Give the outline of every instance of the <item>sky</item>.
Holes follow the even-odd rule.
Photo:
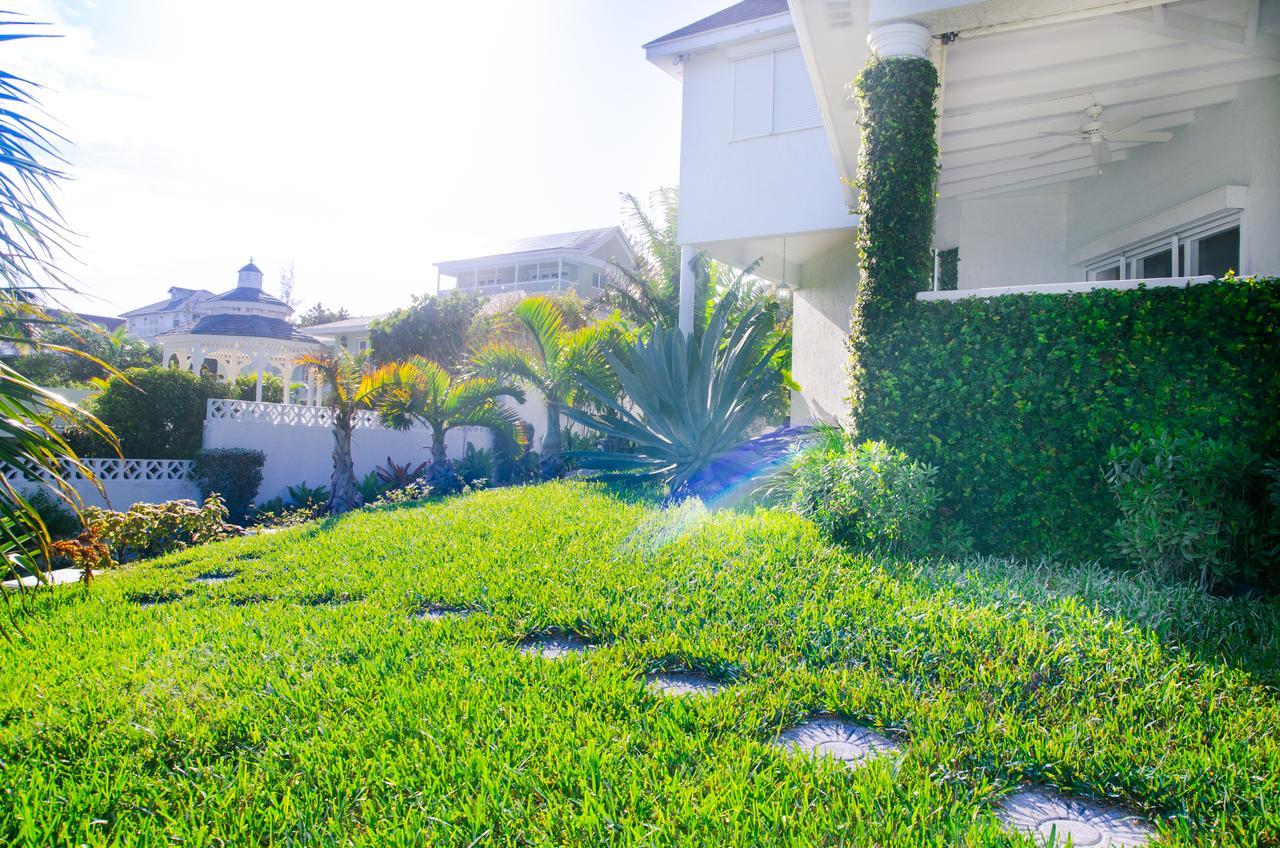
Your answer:
[[[85,311],[112,314],[162,299],[173,285],[222,291],[234,287],[236,270],[252,256],[275,292],[282,268],[292,265],[301,309],[318,302],[359,315],[383,313],[435,288],[434,262],[467,256],[498,240],[623,223],[619,192],[641,194],[678,180],[680,82],[645,60],[640,44],[728,5],[730,0],[494,0],[471,2],[365,0],[357,4],[305,0],[28,0],[7,6],[53,24],[61,38],[4,43],[7,66],[46,86],[40,99],[55,127],[71,142],[64,148],[73,179],[63,186],[57,203],[80,241],[71,270],[85,296],[70,304]]]

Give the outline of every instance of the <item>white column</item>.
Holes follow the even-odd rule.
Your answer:
[[[266,366],[260,362],[258,366],[255,394],[255,401],[261,403],[263,399],[263,372]]]
[[[680,250],[679,306],[678,320],[680,330],[687,334],[693,333],[694,317],[695,276],[691,266],[695,255],[694,250],[689,245],[681,245]]]
[[[928,52],[931,42],[931,35],[927,27],[918,23],[906,21],[881,24],[872,28],[867,37],[868,44],[873,52],[881,58],[907,57],[914,58],[928,58]]]

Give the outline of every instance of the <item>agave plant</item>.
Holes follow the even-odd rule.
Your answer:
[[[567,408],[564,413],[576,422],[634,445],[634,453],[586,451],[569,454],[584,469],[667,483],[675,499],[689,495],[708,496],[721,490],[760,459],[742,447],[748,428],[768,411],[780,376],[772,360],[782,340],[765,345],[774,323],[762,304],[755,304],[730,328],[729,319],[736,309],[739,295],[731,290],[717,305],[703,334],[695,341],[689,334],[659,326],[620,357],[608,352],[605,357],[627,396],[623,402],[593,387],[585,387],[605,412]]]
[[[523,422],[514,412],[501,404],[500,399],[505,396],[524,401],[524,393],[519,387],[486,377],[455,379],[437,363],[417,356],[399,362],[386,364],[370,375],[369,384],[379,416],[385,425],[394,429],[407,429],[417,422],[431,429],[431,463],[427,471],[427,481],[433,491],[442,493],[456,491],[461,487],[461,480],[446,454],[446,437],[449,430],[461,426],[479,426],[493,431],[497,437],[510,439],[523,446],[528,441]]]
[[[477,352],[472,362],[478,373],[499,379],[509,379],[540,392],[546,403],[547,416],[541,446],[541,473],[544,478],[558,477],[563,471],[561,456],[561,416],[564,409],[580,397],[585,385],[592,384],[600,390],[612,386],[613,382],[604,354],[615,332],[615,323],[609,320],[593,323],[576,330],[566,330],[564,317],[555,302],[546,297],[530,297],[515,306],[511,315],[528,336],[529,345],[524,347],[507,342],[493,343]]]

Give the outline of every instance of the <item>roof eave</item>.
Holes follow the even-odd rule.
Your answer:
[[[683,55],[704,52],[735,42],[788,31],[794,28],[791,15],[789,11],[679,37],[658,39],[642,45],[648,61],[678,79],[682,75],[679,64],[672,61]]]

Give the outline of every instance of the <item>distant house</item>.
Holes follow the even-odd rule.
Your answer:
[[[305,328],[305,332],[328,343],[335,351],[342,350],[354,355],[368,351],[370,347],[371,329],[372,323],[386,316],[384,313],[378,315],[351,317],[327,323],[314,325]]]
[[[155,338],[159,334],[191,322],[199,315],[198,307],[201,302],[214,296],[212,292],[202,289],[193,289],[174,286],[168,289],[170,298],[122,313],[120,317],[125,320],[128,334],[146,342],[153,342]]]
[[[622,229],[612,227],[531,237],[493,245],[477,256],[437,263],[437,289],[442,293],[450,290],[486,296],[517,292],[532,294],[572,291],[587,299],[599,296],[604,291],[609,260],[613,260],[628,268],[634,267],[634,257]],[[448,278],[449,285],[444,285],[444,278]]]
[[[1219,0],[1100,2],[1096,0],[882,0],[746,0],[645,44],[647,60],[683,83],[679,237],[683,248],[740,267],[762,256],[759,275],[794,291],[793,375],[802,388],[792,405],[795,419],[831,418],[845,407],[844,347],[858,274],[854,243],[856,192],[852,186],[859,148],[858,109],[850,85],[872,55],[929,58],[940,73],[938,134],[941,150],[933,247],[958,259],[958,292],[923,292],[921,299],[970,295],[982,289],[1052,285],[1054,290],[1123,285],[1130,279],[1180,281],[1199,275],[1280,273],[1280,8],[1279,0]],[[692,280],[683,305],[692,316]]]

